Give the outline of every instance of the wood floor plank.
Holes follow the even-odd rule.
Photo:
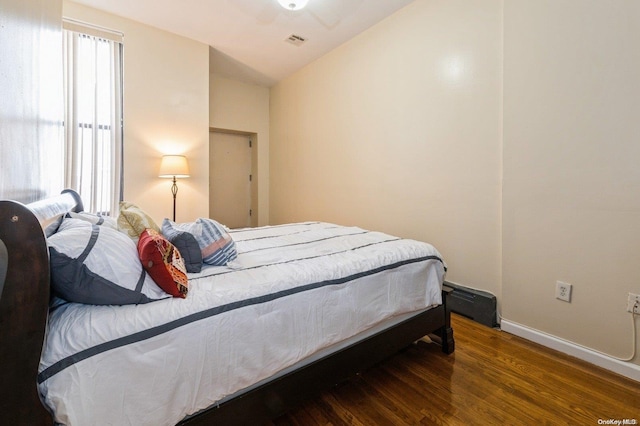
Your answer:
[[[456,352],[448,356],[441,353],[438,345],[419,342],[349,381],[322,394],[270,423],[272,425],[446,425],[527,425],[531,424],[568,425],[597,425],[599,421],[628,419],[640,423],[640,383],[628,379],[582,361],[498,330],[489,328],[454,314],[452,320],[456,341]]]

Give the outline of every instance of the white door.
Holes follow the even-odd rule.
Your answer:
[[[247,227],[251,225],[251,144],[250,137],[246,135],[215,132],[210,132],[210,150],[209,167],[210,183],[209,187],[210,195],[209,214],[211,218],[231,228]]]

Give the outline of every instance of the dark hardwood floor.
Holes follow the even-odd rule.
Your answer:
[[[489,328],[454,314],[452,319],[456,341],[456,352],[449,356],[443,354],[437,345],[420,342],[347,382],[323,394],[270,423],[274,425],[413,425],[418,424],[441,425],[597,425],[612,420],[640,422],[640,383],[609,372],[600,368],[501,331]]]

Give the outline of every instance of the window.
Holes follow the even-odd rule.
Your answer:
[[[70,21],[64,21],[64,44],[65,144],[65,186],[77,190],[83,199],[85,210],[108,215],[116,215],[122,191],[122,36],[111,32]]]

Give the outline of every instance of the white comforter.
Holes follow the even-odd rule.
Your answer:
[[[445,267],[440,255],[432,245],[351,227],[342,227],[325,223],[301,223],[232,231],[239,255],[237,260],[225,267],[205,267],[200,274],[190,274],[189,293],[186,299],[173,298],[142,305],[118,306],[93,306],[67,303],[51,311],[38,379],[41,395],[54,414],[57,422],[74,425],[170,425],[299,361],[328,346],[357,334],[388,318],[441,303],[441,288]]]

